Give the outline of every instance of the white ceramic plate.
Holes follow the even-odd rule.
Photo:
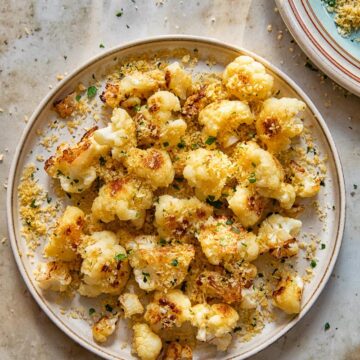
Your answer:
[[[127,56],[180,48],[191,50],[198,49],[201,58],[196,69],[209,70],[203,61],[211,57],[217,60],[216,70],[222,70],[223,66],[240,54],[248,54],[264,64],[275,79],[275,86],[281,91],[281,95],[302,99],[307,105],[304,121],[311,126],[316,139],[316,143],[321,153],[328,156],[326,186],[322,188],[317,200],[324,209],[327,215],[324,223],[319,221],[309,206],[302,217],[304,231],[315,233],[326,245],[326,249],[318,252],[318,262],[313,280],[305,287],[301,312],[297,317],[279,316],[276,321],[266,326],[262,333],[245,343],[235,342],[227,353],[216,353],[211,346],[200,346],[195,354],[195,359],[244,359],[260,351],[291,329],[307,312],[321,293],[332,271],[340,248],[344,224],[345,199],[343,178],[340,162],[335,146],[325,122],[308,97],[291,79],[263,59],[245,50],[213,40],[203,38],[182,36],[168,36],[134,42],[127,45],[112,49],[94,58],[76,70],[57,86],[41,103],[34,113],[21,139],[14,158],[10,173],[7,200],[9,232],[13,251],[19,269],[32,295],[44,311],[60,329],[84,347],[106,359],[132,359],[130,352],[131,335],[125,330],[126,326],[125,322],[121,322],[116,334],[116,340],[104,346],[100,346],[93,341],[89,324],[82,320],[72,318],[61,313],[59,306],[50,294],[44,293],[35,284],[32,273],[34,265],[26,255],[26,245],[20,234],[21,222],[18,211],[18,186],[22,170],[27,163],[32,162],[36,163],[35,155],[42,153],[46,159],[51,154],[37,145],[36,130],[45,128],[56,116],[52,108],[53,102],[72,91],[79,82],[90,84],[94,73],[97,79],[110,66]],[[36,176],[45,189],[51,192],[49,179],[40,165]],[[73,303],[87,309],[92,306],[92,300],[75,298]],[[302,273],[309,264],[299,256],[299,269]],[[59,142],[72,138],[65,128],[60,136]],[[35,256],[35,260],[41,259],[41,246]],[[76,136],[78,137],[85,131],[81,128]],[[130,344],[122,349],[123,343]],[[88,119],[90,125],[92,120]]]
[[[323,1],[319,0],[276,0],[277,6],[284,21],[298,44],[307,55],[316,65],[321,70],[339,84],[356,95],[360,97],[360,42],[354,40],[360,36],[359,32],[354,33],[347,37],[342,37],[338,32],[335,24],[333,20],[333,15],[328,12]]]

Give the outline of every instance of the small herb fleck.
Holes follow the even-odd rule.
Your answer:
[[[327,321],[324,326],[324,330],[326,331],[330,329],[330,325]]]
[[[105,48],[104,44],[101,43],[99,46],[99,48]]]
[[[121,17],[123,14],[123,10],[122,8],[120,12],[119,10],[116,14],[117,17]]]
[[[133,110],[137,112],[140,111],[141,107],[141,106],[142,105],[138,104],[134,106],[133,109]]]
[[[251,173],[249,176],[248,181],[251,183],[255,183],[256,181],[256,177],[255,173]]]
[[[36,200],[37,199],[33,199],[30,205],[31,208],[36,208],[39,206],[35,204]]]
[[[222,204],[223,203],[219,200],[215,200],[215,197],[211,195],[209,195],[206,200],[207,203],[212,206],[218,209],[221,208]]]
[[[310,265],[313,269],[314,268],[318,265],[317,264],[315,260],[311,260]]]
[[[78,103],[80,101],[81,97],[81,95],[76,95],[75,99]]]
[[[169,146],[169,142],[164,142],[163,145],[164,147],[168,147]]]
[[[176,267],[177,265],[178,267],[178,260],[177,259],[173,259],[171,262],[171,265]]]
[[[205,142],[207,145],[211,145],[216,141],[216,137],[210,136],[209,136]]]
[[[181,142],[177,144],[177,147],[181,149],[185,147],[186,145],[184,141],[182,139]]]
[[[100,166],[104,166],[106,164],[106,160],[102,155],[99,159],[99,162]]]
[[[94,308],[90,308],[88,312],[90,317],[92,315],[97,311],[94,309]]]
[[[122,253],[117,254],[115,257],[114,257],[116,261],[122,261],[127,259],[127,255]]]
[[[321,246],[321,250],[324,250],[326,247],[326,245],[322,243]]]
[[[48,204],[52,201],[52,199],[47,192],[46,196],[46,200]]]
[[[111,305],[107,304],[105,306],[106,311],[111,312],[113,311],[113,309]]]
[[[233,331],[233,332],[237,332],[242,330],[242,328],[240,327],[235,327]]]
[[[355,190],[359,187],[358,186],[357,184],[353,184],[354,191]]]
[[[226,222],[226,225],[231,225],[235,222],[231,219],[228,219]]]
[[[95,96],[97,92],[97,88],[94,86],[90,86],[87,90],[87,94],[88,98],[92,98],[95,97]]]
[[[166,241],[165,239],[161,238],[159,241],[159,242],[161,246],[165,246],[167,242]]]
[[[320,186],[325,186],[325,181],[323,180],[320,181]]]
[[[231,227],[231,229],[234,233],[239,234],[240,234],[240,230],[236,227],[235,226]]]

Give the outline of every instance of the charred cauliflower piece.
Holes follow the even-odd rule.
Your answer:
[[[161,351],[162,347],[162,342],[160,337],[152,331],[148,325],[140,323],[136,323],[133,327],[134,334],[133,339],[133,350],[141,360],[156,360]]]
[[[131,220],[136,225],[141,227],[145,219],[146,209],[148,209],[152,206],[153,196],[151,189],[147,185],[142,183],[139,179],[127,176],[127,177],[111,181],[100,188],[99,195],[94,201],[92,207],[92,213],[95,219],[99,219],[106,223],[113,221],[116,216],[122,221]]]
[[[101,100],[109,106],[113,108],[123,105],[131,99],[136,102],[141,103],[137,100],[148,98],[152,94],[165,86],[165,75],[163,71],[159,70],[151,70],[153,71],[144,72],[136,71],[124,77],[117,83],[107,83],[105,90],[100,97]]]
[[[316,196],[315,195],[319,192],[320,188],[320,179],[314,175],[313,175],[305,168],[297,163],[293,160],[291,160],[289,165],[291,173],[291,183],[294,187],[297,196],[304,198]]]
[[[94,138],[97,143],[101,145],[109,146],[112,150],[112,155],[115,159],[119,159],[123,158],[127,150],[133,147],[136,147],[136,129],[135,124],[133,120],[126,111],[120,108],[118,108],[113,110],[111,121],[107,127],[94,131]]]
[[[268,150],[275,153],[280,151],[285,150],[289,147],[292,138],[301,134],[303,130],[303,124],[299,116],[304,111],[306,107],[305,103],[297,99],[287,98],[283,98],[279,99],[275,98],[271,98],[264,101],[261,111],[256,122],[256,129],[259,137],[267,147]]]
[[[144,318],[153,330],[157,332],[166,329],[174,327],[180,327],[185,322],[191,320],[191,315],[190,311],[191,307],[191,303],[188,297],[179,290],[175,290],[170,290],[166,293],[156,292],[152,302],[147,306]]]
[[[84,222],[85,215],[81,209],[73,206],[67,206],[63,214],[57,222],[54,230],[47,245],[45,246],[44,253],[46,257],[49,257],[64,261],[74,261],[77,257],[77,247],[79,246],[83,232]]]
[[[130,273],[129,263],[127,257],[126,250],[118,244],[118,240],[115,234],[109,231],[95,232],[90,236],[84,237],[81,250],[81,255],[83,259],[80,272],[83,277],[82,282],[78,290],[81,295],[91,297],[95,297],[101,294],[119,295],[126,284]]]
[[[99,343],[103,343],[107,341],[109,337],[113,334],[116,328],[116,324],[118,320],[117,316],[110,317],[106,316],[103,316],[93,325],[92,330],[93,337],[95,341]]]
[[[70,272],[69,264],[62,262],[46,262],[48,263],[39,262],[35,271],[34,272],[35,279],[40,288],[46,290],[50,290],[60,292],[66,291],[71,283],[72,279]]]
[[[203,251],[209,262],[213,265],[218,265],[222,264],[226,268],[227,264],[243,260],[248,261],[253,261],[259,256],[259,247],[255,234],[247,231],[239,225],[235,224],[227,218],[225,217],[221,217],[215,218],[211,217],[205,222],[198,235],[198,239],[201,245]]]
[[[186,236],[193,235],[195,231],[199,228],[201,222],[206,220],[213,212],[213,208],[210,206],[202,202],[195,197],[188,199],[180,199],[167,195],[159,196],[159,200],[156,205],[155,218],[155,225],[158,231],[159,235],[165,238],[173,238],[180,239]]]
[[[235,309],[226,304],[221,303],[210,305],[205,303],[203,304],[198,304],[192,307],[192,312],[193,316],[191,321],[192,325],[198,328],[198,332],[196,338],[200,341],[208,342],[217,346],[218,350],[226,351],[232,339],[231,332],[235,327],[239,318],[239,316]]]
[[[55,110],[59,115],[62,118],[66,118],[72,115],[75,110],[76,110],[77,106],[77,104],[75,98],[75,93],[73,93],[68,95],[64,98],[55,102],[54,101],[54,106]]]
[[[185,344],[181,344],[177,342],[171,342],[166,349],[166,350],[163,357],[162,356],[162,360],[191,360],[193,359],[192,350],[190,346]]]
[[[202,148],[189,152],[189,153],[183,173],[184,178],[188,181],[191,186],[195,187],[196,196],[201,200],[205,200],[209,196],[213,197],[215,200],[219,198],[224,187],[227,179],[232,173],[232,165],[227,155],[217,150],[207,150]]]
[[[93,134],[98,128],[94,127],[85,134],[77,145],[73,147],[66,145],[61,145],[56,149],[56,154],[48,159],[45,163],[45,171],[53,178],[58,178],[63,190],[70,193],[79,193],[89,188],[96,178],[96,170],[94,166],[100,157],[101,156],[107,153],[109,147],[100,145],[93,139]]]
[[[137,250],[133,250],[129,256],[130,263],[134,272],[135,278],[141,289],[148,291],[157,290],[166,290],[177,286],[182,283],[187,273],[188,267],[195,255],[195,251],[193,245],[183,244],[175,244],[177,245],[163,246],[147,246],[145,249],[142,245]]]
[[[238,128],[240,124],[245,124],[249,125],[253,123],[255,119],[249,107],[246,103],[239,101],[222,100],[218,102],[213,102],[200,111],[198,120],[201,125],[204,125],[203,131],[204,135],[216,137],[220,144],[227,148],[240,140],[239,139],[234,131]]]
[[[191,91],[192,85],[192,80],[190,75],[180,66],[178,62],[175,62],[165,68],[165,77],[166,87],[182,100],[186,99],[187,95]]]
[[[258,236],[261,247],[261,252],[269,251],[271,255],[277,258],[290,257],[296,255],[298,252],[298,244],[296,240],[296,236],[299,235],[302,225],[301,221],[276,214],[273,214],[263,221],[259,229]]]
[[[268,98],[271,94],[273,86],[273,77],[269,74],[267,74],[264,66],[249,56],[239,56],[225,68],[223,75],[223,82],[229,93],[237,97],[238,99],[246,101],[261,100]]]
[[[288,314],[296,314],[300,312],[301,308],[301,302],[304,284],[300,276],[288,276],[280,281],[277,288],[273,294],[274,305],[281,309]]]
[[[125,314],[125,318],[129,318],[134,315],[137,314],[141,314],[144,312],[144,308],[136,294],[129,293],[125,293],[125,294],[120,295],[119,300],[121,304]]]
[[[133,148],[128,153],[128,155],[125,159],[125,165],[130,173],[144,180],[154,189],[161,187],[165,187],[172,183],[175,173],[170,157],[166,151],[156,149],[152,148],[147,150],[142,150],[137,148]]]

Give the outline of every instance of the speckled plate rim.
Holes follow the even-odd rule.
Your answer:
[[[35,287],[33,287],[19,253],[17,239],[15,234],[14,211],[13,205],[14,201],[14,187],[16,179],[18,161],[22,153],[23,147],[32,128],[43,109],[55,95],[63,89],[70,80],[80,73],[104,58],[122,51],[151,43],[168,42],[196,42],[204,45],[215,46],[251,56],[261,62],[289,85],[307,104],[318,123],[330,148],[335,167],[338,189],[339,202],[337,206],[339,223],[336,235],[334,248],[323,275],[316,289],[312,294],[306,304],[304,304],[300,314],[293,319],[270,339],[242,354],[234,356],[228,359],[238,360],[245,359],[259,352],[269,346],[295,326],[307,313],[318,298],[325,286],[335,265],[341,245],[345,222],[345,190],[343,173],[339,156],[336,147],[329,130],[323,118],[310,99],[299,86],[284,73],[261,57],[247,50],[211,38],[187,35],[166,35],[137,40],[120,46],[114,47],[103,53],[93,57],[87,62],[76,69],[54,88],[40,103],[32,115],[22,135],[13,158],[9,174],[6,205],[7,203],[7,217],[8,231],[13,254],[20,272],[31,294],[41,308],[53,322],[67,335],[83,347],[97,355],[107,359],[121,359],[103,351],[84,339],[74,332],[48,307]]]
[[[339,52],[338,48],[342,48],[328,32],[326,31],[317,18],[314,20],[310,14],[314,12],[307,0],[275,0],[282,18],[290,32],[301,48],[306,54],[316,65],[320,69],[337,83],[354,94],[360,97],[360,77],[357,72],[357,68],[360,66],[360,62],[353,57],[345,50]]]

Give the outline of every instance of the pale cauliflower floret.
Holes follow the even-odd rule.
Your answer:
[[[116,216],[122,221],[131,220],[137,225],[141,226],[145,218],[146,210],[152,206],[153,195],[151,189],[147,185],[142,183],[138,178],[127,177],[111,181],[100,188],[99,195],[95,199],[92,206],[92,213],[95,218],[107,223],[114,220]]]
[[[288,314],[296,314],[300,312],[301,308],[301,302],[304,284],[300,276],[293,276],[291,275],[281,280],[277,288],[273,294],[274,304]]]
[[[259,254],[259,247],[255,234],[247,231],[240,226],[234,223],[225,217],[220,217],[216,218],[210,217],[202,227],[198,235],[198,239],[201,245],[203,251],[209,262],[214,265],[218,265],[223,264],[227,269],[227,264],[244,260],[249,262],[255,260]]]
[[[289,146],[293,137],[300,135],[303,130],[303,124],[299,116],[304,111],[306,107],[305,103],[297,99],[289,98],[283,98],[279,99],[275,98],[271,98],[264,101],[261,112],[258,116],[256,123],[256,129],[259,137],[271,152],[278,152],[282,150],[286,150]]]
[[[160,142],[163,144],[170,144],[166,146],[174,146],[180,143],[181,139],[185,134],[186,133],[187,125],[185,121],[181,119],[176,119],[168,122],[162,129],[160,135]]]
[[[75,260],[77,256],[77,248],[80,243],[83,232],[85,213],[80,209],[73,206],[67,206],[62,216],[57,221],[54,231],[51,235],[50,239],[44,250],[44,256],[55,258],[58,260],[69,261]]]
[[[249,56],[239,56],[225,68],[223,75],[223,82],[229,92],[241,100],[249,101],[256,100],[262,100],[268,98],[271,94],[274,78],[269,74],[267,74],[264,66]]]
[[[261,246],[261,251],[264,252],[269,251],[274,256],[278,258],[293,256],[298,253],[298,244],[295,237],[298,236],[301,230],[302,222],[299,220],[282,216],[277,214],[273,214],[263,221],[259,229],[258,236]]]
[[[79,193],[89,188],[96,178],[96,170],[94,165],[98,161],[99,157],[106,154],[108,150],[107,146],[100,145],[93,139],[93,133],[98,127],[94,127],[93,129],[89,130],[75,146],[71,147],[68,145],[61,145],[56,149],[56,154],[48,159],[45,163],[45,171],[53,178],[58,178],[63,190],[70,193]]]
[[[205,303],[203,304],[198,304],[192,307],[193,316],[191,321],[192,325],[198,328],[198,330],[196,338],[200,341],[210,342],[218,346],[218,350],[225,351],[229,345],[232,338],[230,333],[236,326],[239,316],[235,309],[226,304],[221,303],[210,305]]]
[[[285,209],[290,209],[293,205],[295,201],[296,197],[296,195],[295,188],[290,184],[289,184],[282,182],[279,187],[278,189],[259,188],[258,191],[260,195],[278,200],[281,207]]]
[[[185,322],[191,320],[191,315],[190,311],[191,307],[191,303],[188,297],[176,288],[175,290],[170,290],[166,293],[156,292],[153,301],[148,304],[144,318],[154,331],[158,332],[159,330],[175,327],[180,327]]]
[[[148,291],[169,289],[177,286],[182,283],[186,275],[190,263],[196,254],[193,246],[188,244],[174,244],[176,245],[150,247],[133,250],[129,256],[130,263],[133,269],[136,281],[139,285],[141,289]]]
[[[125,316],[125,318],[129,318],[134,315],[137,314],[141,314],[144,312],[144,308],[136,294],[128,293],[123,293],[119,298],[119,300],[124,310]]]
[[[37,283],[41,289],[62,292],[67,290],[72,280],[69,267],[66,263],[60,262],[46,262],[48,263],[39,262],[35,271],[34,272],[35,279]]]
[[[182,68],[180,66],[178,62],[175,62],[165,68],[165,80],[167,88],[168,88],[182,100],[186,99],[187,95],[190,91],[192,86],[192,80],[190,75]]]
[[[253,287],[249,287],[251,288],[242,288],[242,293],[241,291],[242,297],[240,304],[241,309],[254,309],[257,307],[256,292]]]
[[[289,166],[291,171],[291,183],[294,187],[297,196],[305,198],[315,196],[319,192],[320,188],[320,179],[314,175],[313,175],[306,169],[297,163],[292,159]]]
[[[103,343],[106,342],[109,337],[113,334],[116,328],[116,324],[118,320],[117,316],[113,317],[103,316],[94,324],[92,328],[93,339],[99,343]]]
[[[213,212],[213,208],[210,206],[202,202],[195,197],[188,199],[180,199],[167,195],[159,196],[159,200],[156,205],[155,218],[155,225],[157,228],[159,235],[166,238],[172,237],[177,238],[181,238],[187,235],[191,235],[196,231],[200,224],[200,222],[206,220]]]
[[[181,344],[177,342],[173,342],[168,345],[168,346],[162,360],[192,360],[193,358],[192,350],[190,346],[185,344]]]
[[[121,159],[129,148],[136,147],[136,131],[135,124],[133,120],[126,111],[120,108],[115,108],[112,113],[111,121],[107,127],[98,130],[94,132],[94,137],[95,141],[101,145],[105,145],[109,146],[112,150],[112,156],[116,159]]]
[[[125,159],[125,165],[130,173],[138,177],[147,181],[150,186],[154,189],[161,187],[165,187],[172,183],[175,173],[170,157],[166,151],[150,148],[152,149],[143,150],[134,148],[129,151],[128,155]]]
[[[260,219],[264,209],[266,203],[265,199],[257,194],[252,187],[243,187],[240,185],[238,185],[235,192],[232,196],[228,198],[229,208],[234,212],[238,219],[241,224],[245,227],[250,227],[256,224]]]
[[[195,187],[195,192],[197,197],[202,200],[206,199],[208,196],[212,196],[215,200],[219,198],[228,177],[232,172],[232,168],[230,160],[225,154],[220,151],[214,150],[207,150],[201,148],[190,152],[186,161],[186,165],[183,172],[184,178],[186,178],[191,186]]]
[[[213,102],[200,111],[198,120],[201,125],[204,125],[203,132],[205,135],[210,136],[217,137],[217,139],[223,146],[227,147],[234,144],[239,139],[234,132],[241,124],[245,124],[249,125],[253,123],[255,119],[249,107],[246,103],[239,101],[222,100],[218,102]]]
[[[91,235],[84,238],[81,250],[80,249],[83,260],[80,271],[82,278],[82,282],[78,290],[81,295],[91,297],[95,297],[103,293],[114,295],[119,295],[127,282],[130,272],[129,265],[125,249],[118,244],[118,240],[115,234],[109,231],[103,231],[101,232],[96,232]]]
[[[147,324],[136,323],[133,327],[134,334],[133,339],[133,350],[138,356],[141,360],[156,360],[162,348],[162,342],[160,337],[152,331]]]

